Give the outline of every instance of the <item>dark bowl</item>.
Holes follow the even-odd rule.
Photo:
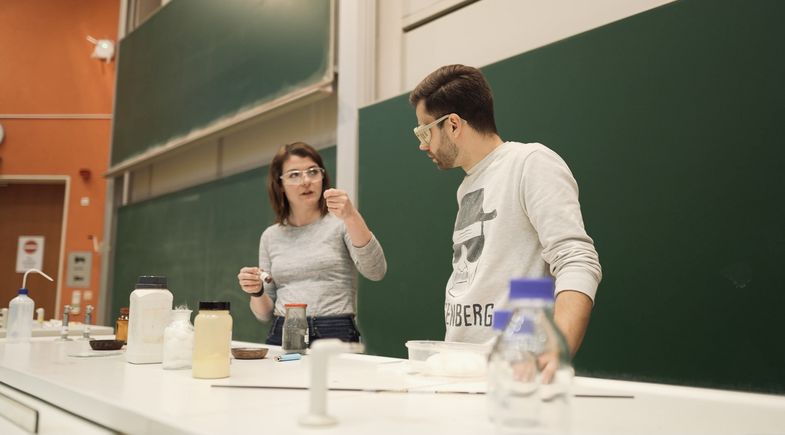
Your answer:
[[[124,344],[123,340],[104,339],[100,340],[90,340],[89,343],[92,349],[97,351],[106,350],[117,350],[121,349]]]
[[[232,348],[231,351],[235,359],[261,359],[265,357],[268,352],[268,348],[243,348],[239,347],[237,348]]]

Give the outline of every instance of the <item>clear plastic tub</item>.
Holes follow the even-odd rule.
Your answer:
[[[455,342],[433,341],[407,341],[405,344],[408,349],[408,360],[412,369],[423,374],[433,376],[464,377],[477,377],[485,375],[487,367],[487,358],[492,346],[488,344],[479,344]]]

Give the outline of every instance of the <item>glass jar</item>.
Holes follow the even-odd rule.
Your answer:
[[[170,324],[164,329],[163,366],[164,369],[182,369],[191,367],[194,339],[194,328],[190,321],[191,310],[184,308],[173,309]]]
[[[284,304],[286,309],[282,335],[282,348],[285,353],[304,353],[308,347],[309,336],[307,319],[306,318],[306,312],[307,304]]]
[[[230,302],[199,302],[199,313],[194,320],[195,327],[192,369],[192,377],[197,378],[212,379],[229,377],[231,343],[232,331],[232,319],[229,311],[230,307]]]
[[[120,314],[116,321],[115,335],[115,339],[120,341],[127,342],[128,326],[129,316],[128,318],[129,309],[128,307],[124,307],[120,309]]]

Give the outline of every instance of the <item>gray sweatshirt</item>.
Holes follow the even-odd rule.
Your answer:
[[[355,303],[357,288],[356,270],[372,281],[382,280],[386,272],[386,260],[381,246],[373,234],[369,243],[362,247],[354,247],[346,231],[345,223],[329,213],[315,222],[301,227],[274,225],[267,228],[261,236],[259,251],[259,267],[270,272],[275,282],[264,285],[265,291],[275,302],[274,315],[282,317],[285,313],[284,304],[295,303],[307,303],[307,316],[343,315],[356,313]]]
[[[480,343],[491,340],[493,311],[507,300],[510,278],[554,276],[557,293],[564,290],[575,290],[585,293],[593,300],[601,277],[601,266],[592,240],[585,231],[579,204],[577,184],[565,162],[554,152],[541,144],[505,142],[468,171],[457,192],[459,208],[453,235],[453,271],[446,287],[445,310],[446,340]]]

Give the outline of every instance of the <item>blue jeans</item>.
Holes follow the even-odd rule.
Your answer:
[[[329,338],[337,338],[345,342],[360,342],[360,334],[355,324],[353,315],[341,315],[339,316],[321,316],[307,317],[309,329],[309,345],[318,339]],[[284,321],[284,317],[274,316],[271,327],[265,344],[281,346],[282,342],[282,334]]]

